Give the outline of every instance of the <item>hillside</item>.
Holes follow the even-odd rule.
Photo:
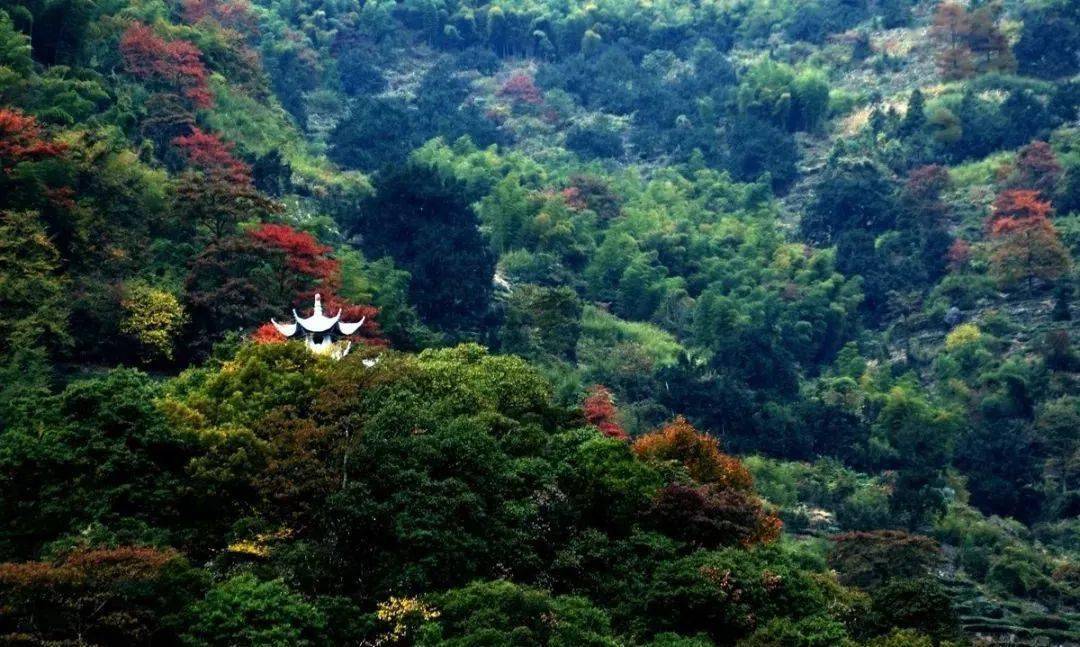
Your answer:
[[[1066,0],[974,2],[903,0],[336,0],[0,0],[0,643],[16,645],[636,645],[662,647],[1080,645],[1080,304],[1074,303],[1080,232],[1080,7]]]

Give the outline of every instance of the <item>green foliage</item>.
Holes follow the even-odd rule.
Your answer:
[[[819,129],[828,110],[829,88],[824,75],[820,71],[807,68],[796,73],[790,66],[765,58],[753,66],[740,80],[737,96],[740,110],[792,131]]]
[[[425,645],[465,645],[480,644],[493,645],[540,644],[564,647],[574,645],[609,646],[618,644],[611,634],[610,622],[606,615],[583,598],[570,596],[553,596],[545,591],[520,586],[504,580],[474,584],[432,597],[430,603],[440,611],[438,619],[421,627],[418,642]]]
[[[532,285],[523,285],[513,291],[507,305],[507,313],[501,336],[503,350],[531,358],[550,357],[571,360],[575,357],[582,326],[582,303],[574,292],[567,287],[549,288]]]
[[[320,635],[326,625],[326,618],[318,609],[290,590],[281,580],[261,581],[253,574],[242,574],[233,577],[210,589],[202,600],[197,602],[187,611],[181,639],[185,645],[257,645],[278,644],[307,645],[319,643]]]
[[[947,593],[937,580],[925,579],[896,579],[887,584],[873,595],[873,611],[881,627],[893,626],[903,629],[911,629],[939,640],[954,638],[958,632],[956,612]]]
[[[145,355],[148,359],[159,357],[167,360],[173,357],[175,339],[185,322],[185,316],[181,305],[173,294],[144,285],[136,284],[128,287],[126,296],[121,303],[127,313],[121,327],[121,331],[129,335],[149,352]]]
[[[915,579],[925,576],[941,561],[940,548],[934,541],[926,537],[908,534],[901,531],[877,531],[866,533],[849,533],[832,537],[834,544],[829,556],[830,565],[837,570],[843,583],[855,585],[865,589],[876,589],[892,579]]]
[[[195,499],[181,506],[180,494],[188,488],[183,467],[199,446],[193,437],[173,432],[154,403],[162,389],[143,374],[119,368],[101,377],[75,382],[46,404],[48,414],[24,420],[3,430],[5,476],[3,507],[9,523],[0,542],[4,554],[26,554],[40,548],[42,543],[95,524],[102,524],[130,542],[158,539],[154,527],[174,529],[173,540],[184,538],[184,528],[199,527],[204,520]]]
[[[158,2],[0,1],[0,560],[0,636],[37,644],[327,644],[928,645],[958,639],[955,608],[969,630],[1067,642],[1077,603],[1078,420],[1069,250],[1079,247],[1080,148],[1075,130],[1077,13],[1063,0],[914,12],[911,0],[772,2],[520,0],[492,4],[419,0],[330,3],[296,0]],[[340,362],[315,356],[265,324],[311,302],[313,293],[369,316],[371,329]],[[995,195],[1027,191],[1042,217],[1027,223]],[[693,442],[658,451],[656,439],[694,424]],[[936,52],[944,85],[920,74]]]
[[[775,618],[785,617],[796,621],[814,615],[819,610],[830,605],[836,620],[851,612],[850,601],[836,598],[836,589],[825,579],[801,573],[793,568],[792,556],[773,549],[761,549],[749,552],[736,549],[727,549],[719,552],[701,552],[666,565],[659,570],[643,602],[649,625],[659,632],[677,625],[682,632],[704,632],[717,641],[730,641],[750,634],[756,625],[766,626]],[[818,627],[836,636],[843,626],[827,622],[828,628]],[[817,621],[806,621],[811,627]]]
[[[453,178],[441,175],[437,169],[417,163],[380,178],[375,196],[366,207],[361,220],[351,225],[364,231],[364,251],[373,258],[392,257],[397,265],[410,273],[409,295],[422,319],[439,328],[450,331],[474,331],[485,319],[491,298],[494,261],[478,231],[476,215],[468,204],[461,184]]]

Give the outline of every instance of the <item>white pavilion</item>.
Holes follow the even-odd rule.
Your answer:
[[[350,352],[352,342],[347,340],[342,344],[341,339],[358,332],[367,317],[362,317],[360,321],[351,323],[341,321],[341,309],[332,317],[326,316],[323,312],[320,294],[315,294],[313,316],[303,318],[293,309],[294,323],[283,324],[271,319],[273,325],[285,338],[297,338],[302,336],[306,346],[311,352],[322,355],[326,355],[339,360]]]

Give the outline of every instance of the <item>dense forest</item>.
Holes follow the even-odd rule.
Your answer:
[[[0,643],[15,645],[257,645],[901,647],[1080,644],[1080,271],[1080,2],[1055,0],[0,0]],[[316,293],[326,311],[360,325],[344,358],[315,353],[271,324],[310,314]]]

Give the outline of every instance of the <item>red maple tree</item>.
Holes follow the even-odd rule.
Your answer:
[[[597,428],[606,436],[622,440],[626,440],[630,437],[617,420],[618,413],[614,403],[613,395],[610,390],[601,385],[595,385],[590,390],[583,403],[583,411],[587,422]]]
[[[352,304],[338,295],[342,280],[340,262],[331,256],[332,248],[320,243],[310,233],[299,231],[285,224],[265,223],[247,233],[248,237],[265,248],[284,255],[279,276],[282,292],[294,295],[294,305],[298,307],[308,307],[316,293],[320,295],[325,313],[335,313],[340,310],[343,321],[358,321],[363,317],[364,323],[354,340],[370,345],[387,345],[376,320],[378,309],[370,305]],[[273,327],[265,325],[255,332],[255,340],[261,343],[271,342],[275,340]]]
[[[23,162],[34,161],[61,155],[66,149],[65,145],[46,140],[42,129],[33,116],[28,116],[15,109],[0,108],[0,171],[6,174],[10,173],[15,166]]]
[[[331,247],[320,244],[310,233],[298,231],[287,225],[280,224],[265,223],[248,233],[253,238],[285,253],[287,269],[307,276],[325,287],[335,281],[340,271],[340,264],[328,255],[331,251]]]
[[[219,176],[232,182],[247,185],[252,183],[251,169],[248,165],[234,156],[232,152],[234,144],[222,141],[217,134],[205,132],[194,126],[190,134],[174,138],[173,143],[178,146],[184,156],[190,164],[208,173]]]
[[[252,341],[258,344],[268,344],[283,343],[288,340],[277,329],[273,324],[268,322],[263,324],[252,333],[251,337]]]
[[[206,226],[216,241],[233,231],[239,222],[258,218],[281,211],[281,205],[263,196],[254,186],[250,167],[232,154],[232,145],[221,140],[217,135],[193,127],[190,134],[174,138],[173,142],[188,162],[190,167],[181,175],[177,189],[180,210],[186,213],[189,220]]]
[[[156,80],[168,85],[188,99],[196,108],[210,108],[213,104],[213,99],[207,81],[209,74],[202,60],[202,52],[195,44],[184,40],[166,41],[155,33],[150,26],[140,23],[134,23],[123,34],[120,41],[120,50],[126,68],[132,75],[145,80]]]
[[[517,73],[505,82],[498,92],[499,96],[507,97],[519,104],[538,105],[543,102],[542,96],[540,91],[531,75],[523,73]]]

